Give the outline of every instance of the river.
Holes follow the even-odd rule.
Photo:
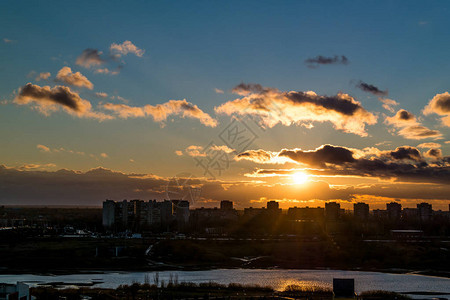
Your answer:
[[[213,281],[224,284],[232,283],[249,284],[256,284],[264,286],[270,286],[278,290],[282,290],[288,285],[293,284],[332,288],[332,278],[355,278],[355,291],[359,292],[371,290],[383,290],[399,292],[439,292],[448,294],[440,297],[450,298],[450,279],[446,278],[409,274],[398,274],[371,272],[330,270],[297,270],[275,269],[217,269],[202,271],[166,271],[158,272],[160,281],[168,282],[170,278],[177,277],[179,282],[193,282],[197,283]],[[153,283],[155,272],[107,272],[109,273],[89,274],[55,275],[33,275],[29,274],[17,275],[0,275],[0,282],[11,283],[22,281],[35,285],[42,283],[56,282],[73,283],[85,283],[98,282],[95,287],[115,288],[121,284],[143,283],[146,279]],[[417,299],[431,299],[433,296],[412,296]]]

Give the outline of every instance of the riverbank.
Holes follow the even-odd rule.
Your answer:
[[[38,239],[24,239],[16,242],[4,240],[0,242],[0,274],[71,274],[109,272],[200,271],[204,270],[233,269],[330,270],[345,270],[366,271],[403,274],[417,274],[450,278],[449,266],[450,258],[448,252],[442,251],[439,244],[430,244],[426,247],[403,243],[373,244],[368,245],[359,241],[354,242],[343,240],[245,240],[233,239],[220,241],[214,240],[171,240],[109,239],[36,238]]]

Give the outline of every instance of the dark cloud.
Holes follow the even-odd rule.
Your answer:
[[[442,158],[442,151],[441,149],[437,149],[434,148],[430,149],[424,153],[425,156],[431,158],[437,159]]]
[[[47,116],[61,108],[68,113],[78,117],[91,118],[101,120],[110,119],[113,117],[100,112],[96,112],[92,110],[92,104],[88,101],[80,97],[79,94],[73,91],[69,87],[63,86],[56,86],[52,88],[48,86],[40,86],[29,83],[19,89],[18,95],[14,98],[14,103],[21,105],[30,105],[35,109]]]
[[[397,112],[397,118],[400,120],[406,121],[415,120],[415,116],[411,113],[403,109],[402,109]]]
[[[77,58],[76,63],[78,65],[88,68],[95,66],[99,66],[105,63],[106,61],[101,57],[102,53],[102,52],[96,49],[92,49],[88,48],[83,51],[81,55]]]
[[[374,177],[389,179],[393,179],[399,181],[408,181],[431,183],[441,183],[448,184],[450,181],[450,166],[446,158],[439,159],[431,164],[427,163],[416,148],[408,146],[403,146],[390,151],[382,151],[375,148],[369,148],[361,150],[329,145],[324,145],[314,150],[306,151],[298,149],[284,149],[279,152],[268,152],[274,157],[288,157],[291,161],[307,165],[313,168],[307,171],[317,175],[328,175]],[[264,150],[260,149],[257,153],[250,150],[245,152],[245,159],[261,164],[260,158]],[[272,161],[276,161],[272,157]]]
[[[441,118],[441,120],[443,125],[449,127],[450,127],[450,93],[446,92],[441,94],[436,94],[433,98],[424,109],[424,114],[427,115],[435,113],[433,114],[437,114],[444,117]]]
[[[416,149],[417,148],[407,146],[403,146],[395,149],[395,150],[390,152],[390,156],[395,159],[399,160],[403,159],[407,159],[417,161],[421,161],[422,159],[421,153]]]
[[[358,81],[360,82],[355,86],[366,92],[372,93],[373,94],[377,96],[386,96],[388,95],[388,91],[387,90],[385,91],[381,90],[377,87],[371,84],[366,83],[362,81]]]
[[[330,145],[324,145],[314,150],[308,151],[303,151],[298,149],[292,150],[284,149],[279,152],[278,156],[285,156],[297,162],[315,166],[323,166],[327,163],[333,164],[340,165],[347,162],[354,162],[353,152],[347,148],[334,146]]]
[[[327,57],[320,55],[313,58],[306,59],[305,62],[309,68],[315,68],[320,65],[341,64],[348,65],[349,61],[346,56],[342,55],[338,56],[339,55],[336,55],[332,57]]]
[[[29,83],[20,89],[18,97],[16,98],[18,102],[23,102],[32,99],[38,101],[43,101],[58,104],[68,108],[75,111],[79,111],[83,110],[83,105],[82,100],[77,93],[73,92],[67,87],[61,86],[57,86],[51,89],[48,87],[42,87]]]

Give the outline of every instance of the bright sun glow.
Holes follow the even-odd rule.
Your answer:
[[[301,184],[305,183],[308,179],[308,175],[305,173],[301,172],[297,172],[293,174],[292,175],[293,181],[297,184]]]

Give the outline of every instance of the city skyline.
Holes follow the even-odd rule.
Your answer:
[[[233,2],[137,2],[132,5],[117,3],[105,11],[106,2],[49,2],[44,6],[31,2],[26,10],[18,2],[6,1],[0,4],[0,54],[2,58],[0,90],[0,157],[0,205],[63,205],[100,206],[105,199],[177,199],[176,191],[189,198],[192,207],[211,207],[226,199],[233,201],[236,207],[260,207],[272,200],[279,202],[281,208],[323,206],[330,201],[340,202],[343,208],[364,201],[373,209],[385,208],[386,203],[397,202],[404,207],[413,207],[422,202],[430,203],[435,210],[448,210],[450,199],[450,110],[448,44],[450,22],[447,16],[448,4],[413,1],[410,6],[384,1],[358,6],[351,2]]]

